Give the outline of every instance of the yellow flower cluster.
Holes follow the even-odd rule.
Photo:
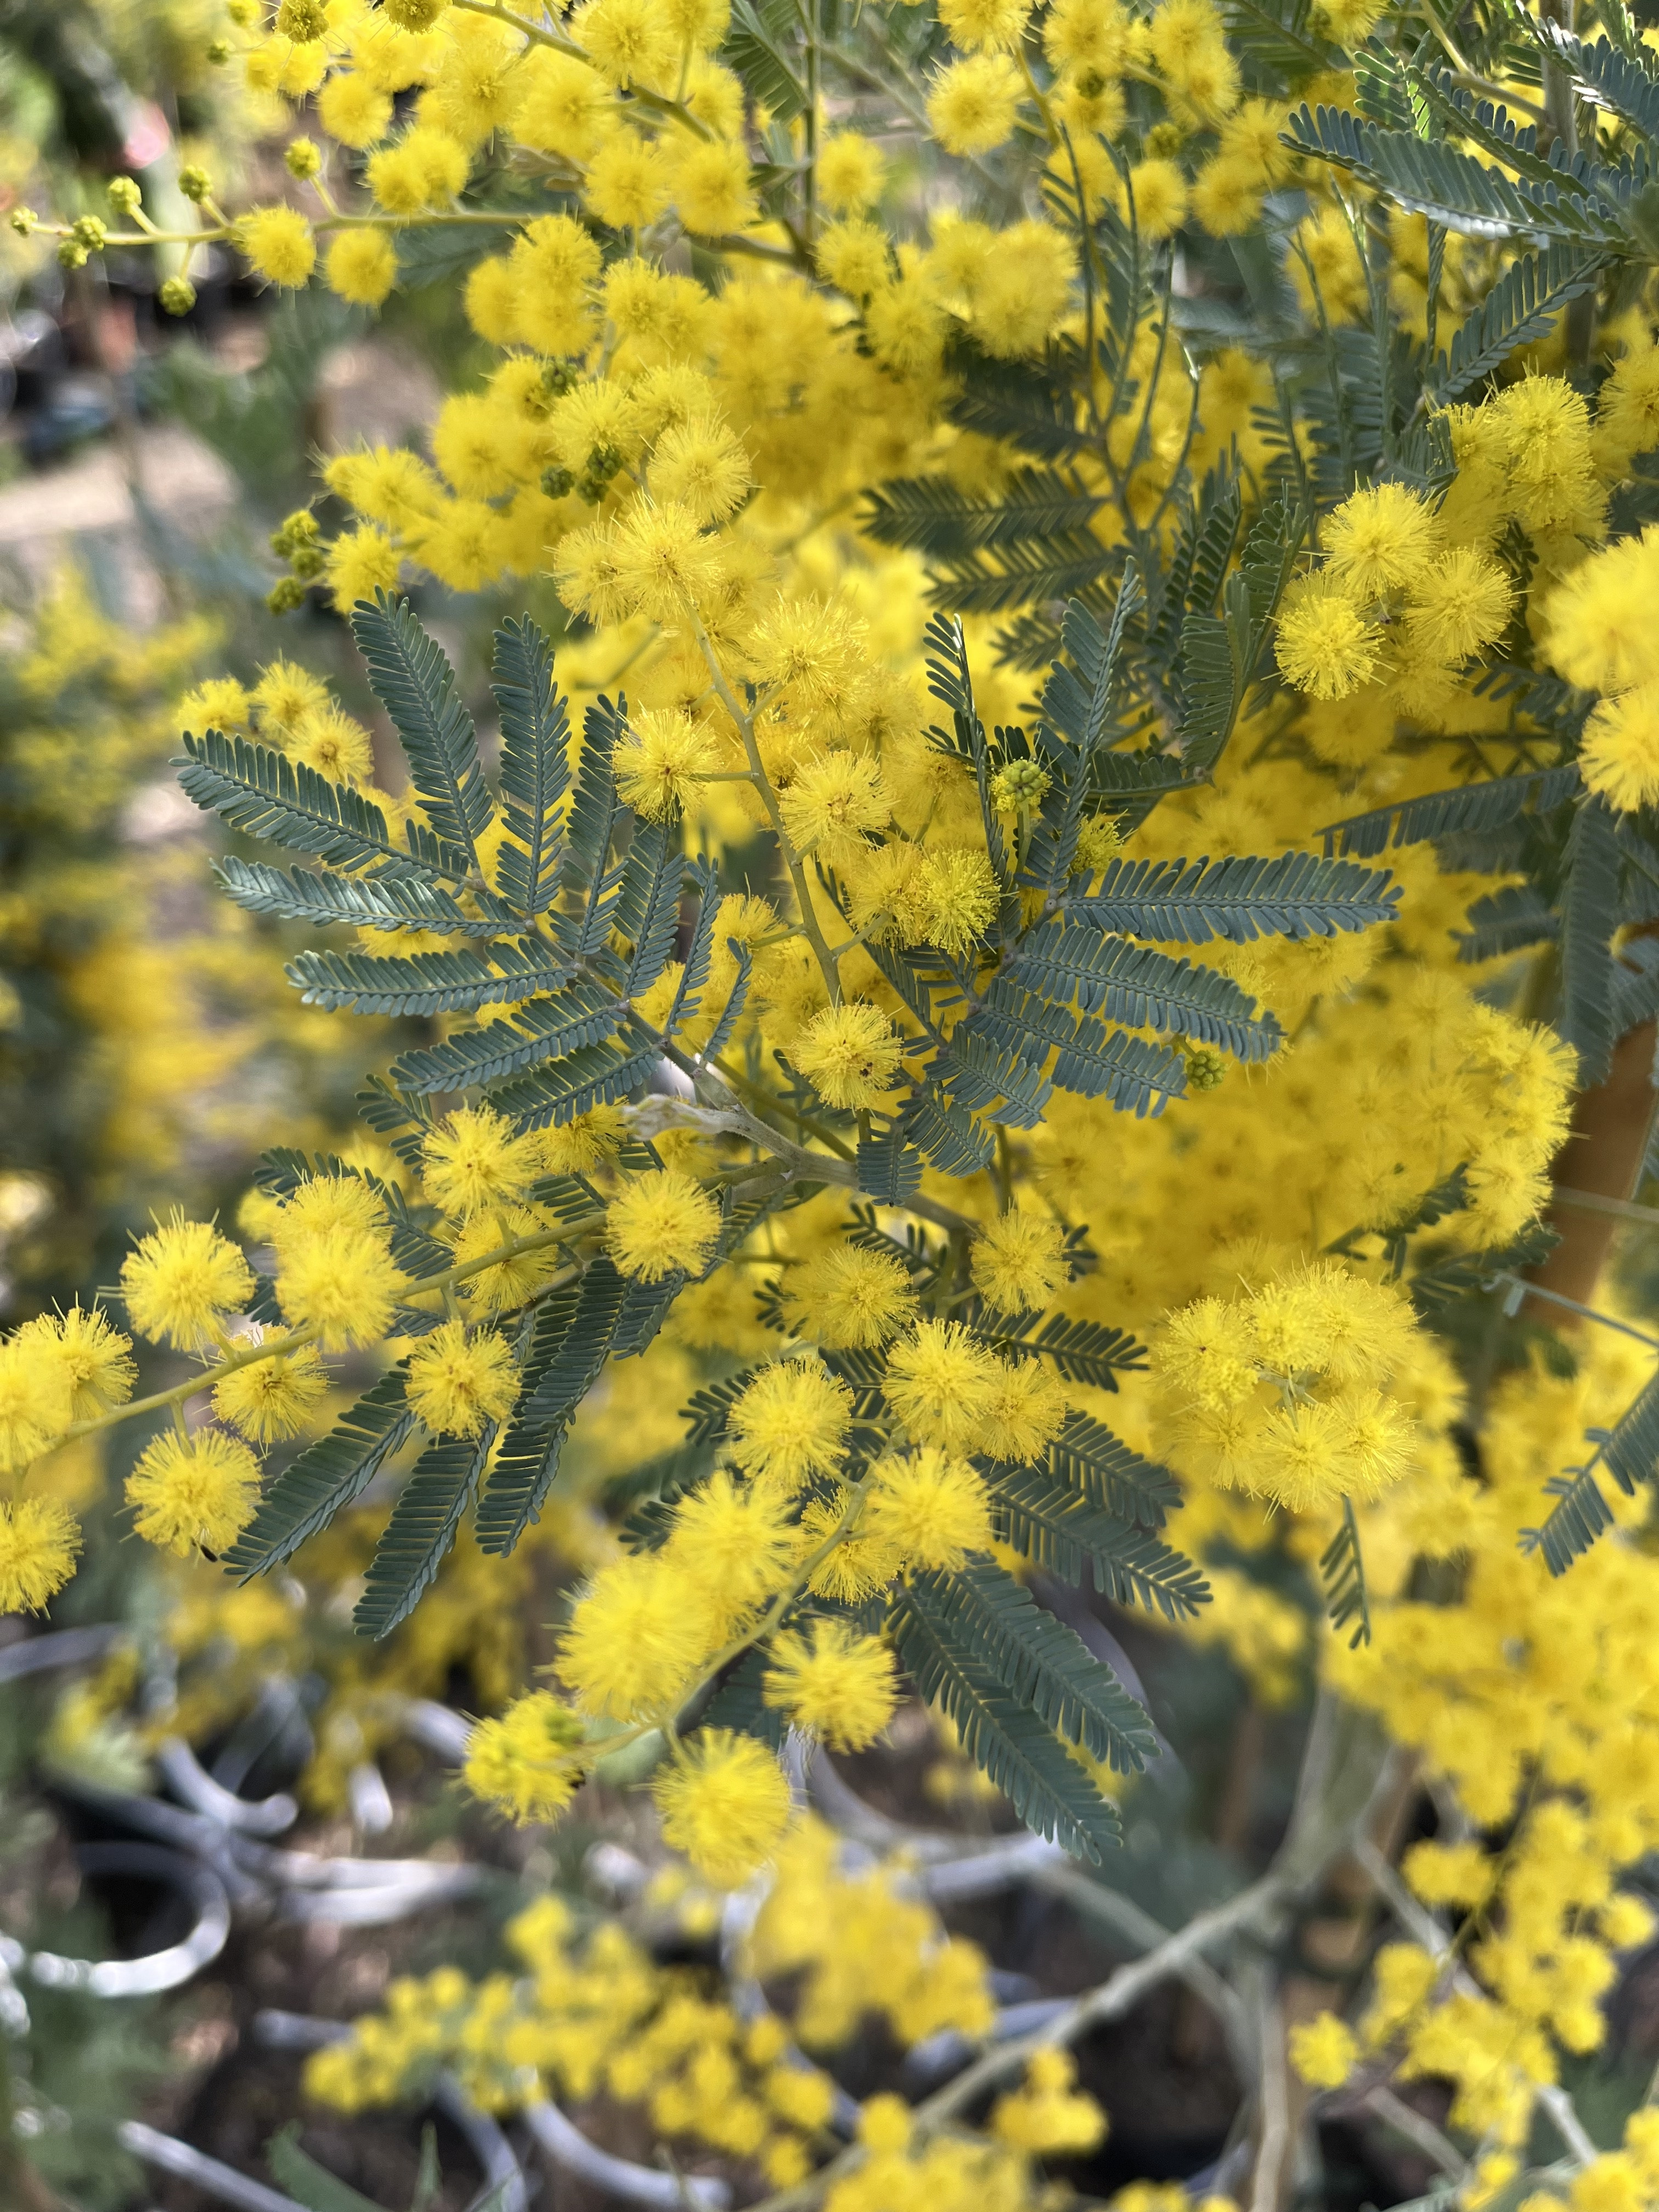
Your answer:
[[[742,2020],[728,2003],[708,1997],[693,1970],[655,1966],[647,1951],[612,1921],[580,1937],[569,1908],[549,1895],[508,1923],[507,1941],[523,1972],[471,1983],[453,1969],[392,1985],[384,2009],[358,2021],[350,2037],[308,2061],[306,2086],[320,2100],[349,2112],[396,2101],[444,2066],[484,2110],[507,2113],[545,2094],[579,2106],[599,2093],[643,2108],[653,2128],[668,2142],[691,2142],[757,2162],[775,2188],[793,2185],[811,2170],[834,2106],[831,2077],[804,2059],[775,2014]],[[796,2030],[814,2051],[847,2041],[866,2002],[886,2007],[907,2045],[945,2026],[978,2033],[991,2019],[984,1959],[969,1945],[944,1936],[927,1908],[899,1901],[895,1875],[878,1872],[844,1881],[833,1873],[836,1843],[827,1831],[808,1831],[781,1863],[756,1942],[756,1971],[772,1971],[781,1941],[794,1943],[788,1963],[802,1966],[835,1953],[848,1992],[866,1992],[838,2011],[826,1990],[803,2014]],[[1086,2103],[1039,2069],[1006,2129],[1004,2140],[1030,2152],[1088,2136]],[[832,1900],[847,1913],[838,1928],[826,1923],[822,1908]],[[814,1948],[805,1952],[787,1931],[811,1927]],[[811,1986],[819,1987],[824,1968],[814,1962]]]

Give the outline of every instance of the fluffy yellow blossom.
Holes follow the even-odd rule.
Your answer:
[[[636,713],[630,720],[628,738],[616,750],[615,761],[618,790],[625,802],[650,821],[667,821],[696,801],[702,779],[716,769],[717,756],[708,731],[681,709],[647,710]]]
[[[1357,599],[1334,571],[1323,570],[1307,577],[1286,592],[1278,617],[1275,649],[1279,665],[1287,682],[1316,700],[1341,700],[1370,678],[1377,665],[1381,636]]]
[[[1003,55],[987,53],[952,64],[937,77],[927,103],[928,118],[939,143],[951,153],[965,155],[987,153],[1003,143],[1013,130],[1022,94],[1022,83],[1012,64]]]
[[[461,1775],[469,1791],[520,1822],[552,1820],[563,1810],[585,1776],[578,1750],[586,1733],[579,1718],[549,1692],[538,1691],[517,1698],[499,1717],[482,1721],[473,1729]]]
[[[384,303],[396,283],[398,270],[396,250],[387,234],[378,230],[350,229],[340,233],[331,245],[324,264],[330,289],[351,304],[378,307]]]
[[[287,288],[301,287],[307,282],[316,262],[316,245],[310,225],[300,213],[286,207],[276,206],[258,210],[241,220],[237,238],[254,271],[270,283]]]
[[[999,2099],[991,2115],[991,2132],[1002,2142],[1025,2152],[1052,2155],[1076,2154],[1094,2148],[1107,2135],[1106,2117],[1093,2098],[1075,2089],[1075,2062],[1069,2051],[1053,2047],[1036,2052],[1028,2063],[1022,2088]]]
[[[653,1554],[621,1559],[597,1574],[579,1599],[560,1649],[559,1672],[582,1711],[623,1720],[660,1707],[684,1694],[709,1646],[707,1607],[697,1583],[688,1573]]]
[[[372,1230],[343,1225],[325,1227],[280,1244],[276,1296],[283,1315],[295,1327],[314,1327],[322,1346],[330,1350],[378,1341],[388,1333],[396,1302],[405,1284],[382,1235]]]
[[[851,1420],[854,1398],[847,1385],[831,1375],[815,1359],[791,1359],[765,1367],[732,1405],[728,1425],[739,1465],[782,1488],[793,1490],[812,1474],[832,1474],[838,1470]]]
[[[73,1305],[61,1314],[40,1316],[20,1328],[13,1341],[51,1352],[65,1376],[70,1392],[70,1418],[76,1421],[91,1419],[127,1401],[137,1380],[130,1340],[112,1327],[100,1309]]]
[[[836,750],[809,759],[784,793],[780,804],[786,828],[799,853],[816,852],[830,866],[843,865],[863,852],[867,835],[879,830],[888,820],[889,806],[881,785],[879,763],[866,755]]]
[[[1352,2031],[1337,2015],[1327,2011],[1312,2021],[1292,2027],[1288,2041],[1291,2062],[1301,2078],[1316,2089],[1339,2087],[1350,2074],[1358,2053],[1358,2045]]]
[[[504,1117],[486,1105],[455,1110],[425,1141],[422,1181],[428,1195],[447,1212],[465,1219],[485,1207],[521,1199],[540,1170],[541,1146],[535,1137],[518,1137]]]
[[[842,1109],[878,1108],[890,1100],[893,1085],[899,1073],[904,1043],[887,1016],[877,1007],[861,1000],[849,1000],[816,1014],[790,1049],[793,1063],[828,1104]]]
[[[1063,1225],[1029,1208],[1012,1208],[986,1227],[972,1246],[970,1259],[974,1283],[990,1305],[1004,1313],[1039,1312],[1068,1279]]]
[[[793,1808],[788,1783],[769,1752],[754,1740],[717,1729],[698,1734],[675,1760],[659,1770],[653,1785],[665,1841],[685,1853],[700,1873],[720,1887],[736,1887],[764,1863],[781,1842]]]
[[[0,1504],[0,1613],[40,1610],[72,1575],[81,1541],[79,1526],[60,1504],[51,1498],[24,1499]]]
[[[830,1350],[867,1349],[888,1340],[914,1319],[917,1300],[907,1267],[897,1255],[842,1244],[823,1253],[790,1274],[785,1294],[802,1328]]]
[[[823,1738],[834,1750],[854,1751],[871,1744],[890,1721],[898,1699],[893,1654],[878,1638],[857,1635],[843,1623],[819,1618],[811,1624],[810,1638],[794,1633],[775,1638],[769,1648],[770,1664],[763,1680],[765,1702],[787,1714],[793,1724]]]
[[[908,1456],[888,1455],[875,1463],[867,1480],[870,1494],[864,1517],[865,1530],[874,1542],[890,1545],[908,1564],[951,1571],[960,1567],[969,1553],[988,1549],[992,1534],[988,1500],[983,1481],[967,1462],[928,1446]]]
[[[958,1324],[927,1320],[892,1350],[884,1390],[895,1412],[916,1439],[951,1451],[971,1448],[978,1427],[999,1385],[1000,1366],[994,1357],[979,1346]]]
[[[520,1376],[508,1342],[492,1328],[470,1333],[464,1321],[448,1321],[419,1340],[409,1358],[405,1398],[412,1411],[432,1435],[477,1436],[489,1423],[503,1420],[518,1395]]]
[[[255,1443],[269,1443],[298,1433],[328,1392],[330,1378],[314,1351],[307,1346],[287,1354],[281,1350],[282,1331],[265,1330],[263,1341],[272,1355],[229,1371],[214,1384],[214,1415]]]
[[[1659,682],[1641,684],[1598,704],[1586,723],[1582,762],[1585,781],[1590,789],[1601,794],[1618,810],[1631,812],[1659,799]]]
[[[123,1296],[136,1330],[147,1339],[193,1350],[210,1341],[221,1327],[223,1315],[240,1311],[254,1294],[253,1276],[242,1254],[209,1224],[192,1222],[178,1214],[144,1237],[123,1265],[120,1279]]]
[[[622,1273],[640,1280],[656,1283],[679,1271],[696,1275],[707,1263],[720,1232],[719,1205],[692,1177],[672,1170],[633,1178],[608,1207],[606,1233],[611,1252]]]
[[[134,1510],[137,1532],[148,1541],[182,1557],[198,1549],[214,1556],[227,1549],[248,1521],[258,1486],[258,1466],[246,1445],[222,1432],[208,1429],[187,1438],[169,1429],[148,1446],[127,1480],[125,1496]]]

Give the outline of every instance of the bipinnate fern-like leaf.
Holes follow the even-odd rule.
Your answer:
[[[418,930],[478,938],[494,937],[517,927],[515,915],[506,903],[487,893],[474,893],[477,913],[468,913],[448,890],[414,878],[384,874],[369,877],[349,877],[297,868],[286,872],[231,855],[215,864],[215,872],[229,897],[244,909],[284,921],[388,931]]]
[[[1613,1010],[1614,961],[1612,943],[1620,922],[1619,852],[1613,811],[1599,794],[1588,799],[1575,815],[1568,839],[1560,922],[1561,1008],[1558,1024],[1562,1036],[1579,1051],[1581,1083],[1589,1086],[1605,1079],[1616,1040]]]
[[[1094,894],[1071,902],[1067,916],[1103,930],[1126,932],[1161,941],[1200,944],[1218,939],[1243,945],[1271,934],[1298,939],[1355,930],[1395,920],[1401,892],[1386,873],[1297,852],[1271,858],[1234,856],[1212,861],[1116,860],[1109,864]]]
[[[557,891],[558,814],[571,783],[568,705],[555,683],[551,647],[544,633],[527,617],[504,623],[495,633],[492,688],[499,712],[501,737],[500,790],[505,834],[495,864],[501,893],[521,915],[544,913]]]
[[[514,1018],[456,1033],[436,1046],[410,1051],[392,1063],[392,1080],[405,1091],[417,1095],[461,1090],[493,1080],[528,1065],[561,1059],[578,1048],[611,1036],[628,1017],[625,1005],[599,985],[578,977],[562,986],[554,996],[533,1000],[520,1007]]]
[[[508,1554],[538,1519],[557,1470],[563,1440],[576,1407],[595,1382],[611,1350],[624,1307],[626,1285],[610,1261],[601,1257],[592,1262],[577,1281],[561,1285],[544,1300],[538,1311],[525,1359],[520,1395],[477,1506],[474,1527],[481,1549],[495,1555]]]
[[[429,1444],[404,1479],[365,1576],[364,1588],[353,1613],[352,1626],[358,1636],[383,1638],[406,1619],[436,1577],[474,1498],[498,1430],[492,1422],[477,1439],[447,1438]]]
[[[661,1055],[660,1041],[654,1030],[629,1012],[612,1037],[578,1048],[556,1062],[507,1077],[490,1088],[486,1095],[490,1104],[512,1119],[523,1132],[563,1125],[596,1106],[621,1098],[648,1079]]]
[[[1200,1571],[1190,1560],[1149,1531],[1108,1511],[1041,1468],[996,1465],[988,1475],[999,1534],[1027,1557],[1077,1586],[1089,1571],[1096,1589],[1119,1604],[1139,1604],[1173,1622],[1194,1616],[1211,1594]]]
[[[251,1521],[225,1556],[225,1564],[245,1579],[278,1566],[362,1492],[411,1435],[416,1422],[405,1402],[405,1368],[401,1363],[373,1385],[325,1435],[306,1448],[268,1484]]]
[[[289,962],[287,973],[307,1003],[377,1015],[428,1014],[477,1008],[488,1004],[525,1000],[535,993],[557,990],[570,976],[570,964],[540,939],[498,940],[483,952],[463,948],[392,957],[310,949]]]
[[[1283,1042],[1282,1030],[1271,1011],[1258,1015],[1255,999],[1223,972],[1170,955],[1076,921],[1074,911],[1056,915],[1034,933],[987,995],[987,1006],[1012,1011],[1026,989],[1057,1000],[1073,999],[1079,1009],[1135,1028],[1148,1027],[1218,1046],[1247,1062],[1269,1059]]]
[[[383,590],[353,608],[352,630],[368,667],[371,684],[396,726],[426,818],[438,839],[461,850],[476,871],[478,844],[494,821],[494,806],[480,761],[472,720],[459,696],[448,660],[414,615],[407,602]]]
[[[1327,854],[1370,858],[1392,847],[1502,828],[1527,816],[1543,816],[1568,801],[1579,788],[1580,776],[1576,762],[1555,768],[1489,779],[1382,806],[1327,827],[1322,831]]]
[[[331,867],[361,870],[370,874],[422,878],[435,885],[443,878],[462,881],[469,872],[465,854],[429,836],[406,849],[394,842],[380,808],[351,787],[335,784],[279,751],[210,729],[199,737],[184,734],[185,757],[178,763],[179,785],[194,803],[245,834],[320,860]]]
[[[896,1592],[887,1626],[899,1656],[923,1698],[938,1707],[955,1725],[965,1753],[1006,1797],[1025,1826],[1097,1865],[1121,1837],[1117,1815],[1087,1774],[1035,1711],[1010,1692],[981,1656],[969,1631],[958,1626],[935,1577],[917,1576]]]

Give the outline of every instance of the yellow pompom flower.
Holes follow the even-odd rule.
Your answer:
[[[792,1492],[811,1474],[833,1474],[840,1468],[854,1402],[848,1387],[813,1359],[790,1359],[767,1367],[751,1381],[732,1406],[728,1425],[738,1463],[748,1472]]]
[[[263,668],[251,697],[258,714],[263,732],[291,733],[313,715],[326,710],[331,702],[327,686],[307,669],[280,658]]]
[[[939,142],[947,152],[962,156],[987,153],[1005,143],[1014,129],[1024,88],[1013,63],[1002,54],[975,55],[950,66],[938,76],[927,102],[928,117]]]
[[[866,850],[866,837],[885,826],[890,808],[881,784],[879,763],[869,755],[836,750],[809,758],[781,797],[781,808],[786,829],[799,853],[814,852],[831,866],[839,866]]]
[[[677,65],[679,58],[673,33],[662,9],[651,0],[590,0],[569,21],[570,35],[583,49],[590,64],[610,85],[622,90],[637,83],[651,86],[665,78]]]
[[[316,261],[316,244],[309,222],[294,209],[278,205],[258,210],[241,219],[237,229],[237,243],[255,271],[268,282],[288,289],[302,287],[310,277]]]
[[[538,1138],[517,1136],[507,1119],[486,1104],[459,1108],[425,1140],[422,1180],[427,1194],[447,1212],[465,1219],[488,1206],[502,1205],[521,1199],[540,1171],[540,1148]]]
[[[1331,572],[1360,599],[1368,599],[1400,588],[1413,588],[1424,582],[1440,540],[1433,510],[1406,486],[1388,483],[1358,490],[1335,509],[1322,526],[1322,538]]]
[[[216,1418],[233,1426],[254,1443],[269,1443],[298,1433],[327,1393],[331,1380],[314,1350],[306,1346],[289,1354],[282,1352],[283,1332],[267,1329],[263,1341],[272,1355],[225,1375],[214,1387],[213,1408]]]
[[[672,170],[672,197],[684,229],[702,237],[717,237],[742,231],[754,220],[757,210],[750,185],[750,167],[747,151],[738,141],[726,139],[699,140],[686,138],[680,143]]]
[[[969,1553],[989,1550],[993,1533],[988,1501],[983,1480],[966,1462],[931,1446],[908,1456],[887,1455],[878,1462],[867,1476],[868,1499],[864,1516],[864,1529],[875,1542],[890,1546],[910,1565],[947,1571],[959,1570]]]
[[[781,1840],[793,1808],[789,1784],[765,1746],[724,1729],[700,1732],[672,1764],[659,1770],[652,1785],[665,1841],[686,1855],[698,1872],[717,1887],[738,1887],[766,1862]]]
[[[603,1164],[616,1154],[626,1133],[627,1125],[621,1109],[614,1104],[603,1104],[575,1116],[567,1123],[532,1133],[543,1172],[552,1174],[582,1174]]]
[[[194,1351],[214,1340],[223,1315],[240,1311],[254,1294],[254,1279],[244,1255],[210,1224],[188,1221],[179,1213],[144,1237],[123,1265],[120,1277],[123,1297],[136,1330],[148,1340]]]
[[[1335,2014],[1326,2010],[1311,2021],[1298,2024],[1290,2030],[1289,2047],[1291,2063],[1304,2081],[1315,2087],[1328,2089],[1340,2087],[1346,2079],[1358,2055],[1358,2045],[1351,2029]]]
[[[40,1611],[71,1576],[82,1541],[78,1524],[57,1500],[40,1498],[0,1504],[0,1615],[25,1610]]]
[[[550,1692],[540,1690],[517,1698],[500,1717],[483,1721],[473,1729],[462,1771],[462,1779],[471,1794],[520,1822],[550,1820],[563,1811],[584,1778],[584,1765],[579,1753],[585,1734],[580,1719]]]
[[[372,599],[377,589],[396,589],[402,570],[402,556],[388,533],[369,524],[343,533],[328,546],[325,571],[336,608],[347,612],[362,599]]]
[[[643,1554],[620,1559],[599,1571],[579,1600],[560,1648],[558,1671],[583,1712],[623,1720],[661,1710],[684,1697],[710,1647],[708,1606],[699,1585],[685,1571],[659,1555]]]
[[[706,1595],[722,1638],[729,1635],[748,1610],[781,1589],[793,1556],[795,1531],[788,1525],[779,1494],[769,1486],[743,1487],[724,1469],[679,1503],[667,1552],[670,1562],[684,1568]]]
[[[60,1315],[41,1316],[21,1327],[14,1341],[35,1346],[55,1359],[64,1377],[70,1392],[69,1419],[77,1421],[92,1419],[129,1400],[137,1380],[130,1340],[110,1324],[100,1310],[74,1305]]]
[[[702,526],[726,520],[742,505],[753,480],[744,445],[725,424],[710,416],[698,416],[669,427],[657,441],[652,456],[650,479],[654,493],[683,507]]]
[[[392,125],[392,104],[390,96],[359,71],[335,70],[317,95],[317,112],[323,128],[340,143],[363,151],[384,137]]]
[[[879,1108],[888,1103],[900,1071],[904,1042],[884,1012],[865,1001],[853,1000],[818,1012],[788,1050],[793,1063],[829,1105],[843,1109]]]
[[[456,1266],[476,1268],[457,1285],[460,1294],[477,1312],[510,1311],[524,1304],[556,1274],[562,1262],[554,1242],[538,1242],[526,1249],[507,1250],[507,1246],[547,1237],[546,1224],[536,1212],[520,1205],[481,1211],[468,1221],[453,1245]],[[505,1255],[481,1266],[489,1254]]]
[[[126,1501],[135,1509],[136,1531],[149,1542],[184,1558],[198,1548],[216,1556],[228,1547],[248,1522],[258,1486],[258,1465],[246,1445],[220,1431],[207,1430],[186,1439],[171,1429],[152,1441],[125,1483]]]
[[[1071,2052],[1054,2047],[1036,2051],[1029,2062],[1023,2087],[998,2100],[991,2114],[991,2133],[1014,2149],[1038,2155],[1074,2155],[1094,2148],[1107,2134],[1107,2117],[1093,2098],[1075,2089],[1075,2062]]]
[[[927,854],[916,888],[921,933],[926,940],[956,956],[964,953],[982,938],[995,917],[1001,897],[1001,889],[988,858],[981,848],[947,848]]]
[[[1066,1234],[1063,1225],[1051,1217],[1027,1208],[1012,1208],[987,1226],[971,1247],[970,1265],[974,1282],[989,1305],[1002,1312],[1039,1312],[1069,1278],[1065,1255]]]
[[[1659,683],[1650,683],[1599,703],[1585,725],[1581,764],[1586,784],[1620,811],[1632,811],[1659,799]]]
[[[1286,592],[1278,617],[1275,650],[1279,666],[1288,684],[1316,699],[1328,701],[1342,698],[1370,679],[1377,665],[1381,639],[1359,605],[1329,571],[1321,571],[1299,580]]]
[[[939,19],[956,46],[968,52],[993,51],[1015,53],[1023,40],[1030,10],[1030,0],[939,0]]]
[[[811,1572],[807,1586],[812,1594],[842,1603],[860,1604],[888,1584],[903,1563],[900,1551],[888,1537],[872,1534],[867,1526],[854,1525],[850,1534],[843,1534]],[[848,1486],[837,1484],[830,1496],[816,1495],[807,1504],[799,1519],[801,1540],[810,1556],[840,1530],[856,1494]]]
[[[830,1350],[872,1348],[886,1341],[914,1320],[917,1300],[908,1272],[898,1256],[850,1245],[836,1245],[792,1272],[785,1295],[800,1328]]]
[[[280,1258],[306,1239],[338,1230],[377,1235],[384,1226],[384,1208],[373,1186],[362,1176],[344,1174],[313,1176],[300,1183],[282,1204],[279,1214],[269,1230],[269,1238]]]
[[[360,1228],[337,1226],[294,1237],[278,1245],[277,1302],[285,1317],[295,1327],[314,1327],[322,1346],[331,1351],[378,1341],[389,1334],[394,1307],[406,1284],[381,1235]]]
[[[872,221],[850,220],[824,225],[813,248],[817,268],[825,282],[856,301],[865,302],[889,284],[892,274],[890,246],[886,233]]]
[[[325,264],[325,277],[331,290],[350,303],[378,307],[386,300],[397,279],[398,265],[395,246],[386,233],[376,229],[356,228],[341,232],[331,245]]]
[[[1407,612],[1407,633],[1411,646],[1432,660],[1453,665],[1500,637],[1508,622],[1514,596],[1507,572],[1488,555],[1473,549],[1457,548],[1429,562]]]
[[[850,131],[830,134],[820,147],[817,162],[817,190],[823,204],[836,214],[858,214],[875,205],[880,198],[886,164],[880,151],[870,140]]]
[[[1063,1384],[1040,1360],[1029,1358],[1002,1366],[1000,1377],[985,1416],[982,1449],[995,1458],[1023,1464],[1036,1462],[1064,1425],[1069,1409],[1069,1398]]]
[[[891,1407],[915,1439],[951,1451],[969,1448],[1000,1382],[1000,1366],[994,1355],[978,1346],[959,1324],[928,1319],[892,1352],[883,1389]]]
[[[409,1406],[431,1435],[473,1437],[506,1416],[518,1396],[521,1376],[507,1341],[491,1328],[469,1334],[465,1322],[453,1319],[421,1340],[409,1358],[406,1396]]]
[[[325,710],[305,717],[295,728],[284,747],[292,759],[302,762],[331,781],[358,786],[370,779],[373,769],[373,748],[369,733],[362,726],[331,703]]]
[[[606,1222],[606,1242],[618,1270],[635,1279],[656,1283],[679,1271],[696,1276],[705,1267],[720,1235],[720,1213],[717,1203],[693,1177],[673,1170],[632,1178],[609,1206]]]
[[[656,221],[667,206],[670,192],[668,167],[655,145],[630,130],[620,130],[600,146],[589,163],[583,199],[598,220],[614,228],[643,228]]]
[[[680,708],[636,711],[630,715],[628,738],[615,750],[614,763],[618,791],[625,803],[647,820],[669,821],[699,798],[703,779],[717,768],[717,757],[710,732]]]
[[[1168,238],[1179,228],[1187,213],[1188,194],[1186,181],[1179,165],[1168,158],[1155,155],[1133,165],[1127,182],[1137,228],[1143,237],[1155,240]]]
[[[811,1625],[810,1638],[793,1632],[775,1638],[769,1648],[770,1664],[763,1675],[763,1690],[766,1704],[786,1713],[793,1724],[819,1737],[833,1749],[850,1753],[872,1744],[890,1719],[898,1698],[893,1653],[877,1638],[858,1635],[844,1622],[817,1618]]]

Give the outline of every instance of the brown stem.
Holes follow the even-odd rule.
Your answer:
[[[1609,1073],[1604,1083],[1580,1093],[1574,1103],[1568,1135],[1553,1166],[1553,1176],[1565,1195],[1549,1207],[1547,1219],[1561,1240],[1531,1274],[1541,1289],[1591,1305],[1618,1227],[1618,1216],[1575,1205],[1565,1194],[1570,1192],[1628,1203],[1638,1186],[1658,1097],[1651,1081],[1656,1045],[1656,1023],[1648,1021],[1629,1033],[1614,1048]],[[1561,1326],[1562,1310],[1533,1301],[1530,1317]]]

